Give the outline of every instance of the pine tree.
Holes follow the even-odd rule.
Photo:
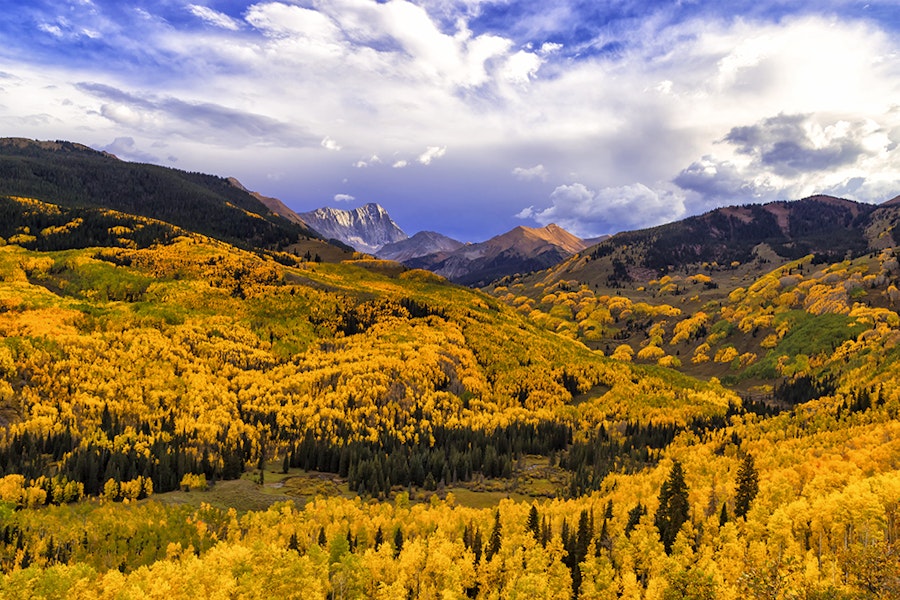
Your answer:
[[[375,533],[374,542],[374,548],[377,549],[383,544],[384,540],[383,532],[381,526],[379,526]]]
[[[501,545],[501,533],[502,527],[500,521],[500,516],[499,511],[495,511],[495,518],[493,528],[488,542],[488,546],[486,550],[486,559],[489,560],[500,551]]]
[[[399,526],[395,531],[394,540],[394,553],[395,557],[399,556],[403,548],[404,540],[402,530]]]
[[[723,502],[719,518],[719,526],[722,527],[727,523],[728,519],[727,503]]]
[[[688,519],[689,515],[688,492],[684,479],[683,469],[679,462],[675,461],[666,482],[662,485],[659,497],[659,506],[654,518],[654,522],[659,532],[660,538],[664,545],[666,553],[670,553],[673,544],[681,527]]]
[[[628,514],[628,519],[624,531],[625,537],[630,537],[630,534],[639,523],[642,516],[646,514],[647,510],[640,502],[635,507],[630,510]]]
[[[748,453],[744,458],[738,471],[737,478],[737,492],[734,511],[735,516],[739,518],[745,518],[750,508],[751,503],[755,498],[759,491],[758,476],[752,455]]]
[[[538,511],[534,503],[531,507],[528,517],[527,524],[527,529],[529,530],[536,541],[540,541],[540,523]]]

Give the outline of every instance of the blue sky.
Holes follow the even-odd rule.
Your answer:
[[[127,2],[108,0],[0,0],[0,135],[78,141],[126,159],[236,177],[249,188],[279,198],[297,211],[380,202],[407,233],[434,229],[466,241],[479,241],[517,226],[556,223],[584,237],[658,224],[723,205],[795,198],[822,192],[876,203],[900,194],[900,35],[900,10],[894,1],[669,1],[301,0],[139,0]]]

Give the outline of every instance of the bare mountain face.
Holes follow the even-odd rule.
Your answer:
[[[464,246],[463,243],[438,233],[429,231],[420,231],[408,239],[386,244],[375,254],[380,258],[400,262],[404,262],[412,259],[437,253],[450,253]]]
[[[468,244],[450,252],[440,252],[404,261],[408,266],[430,270],[455,282],[467,285],[481,286],[501,277],[518,273],[525,273],[554,266],[587,247],[585,242],[554,224],[541,228],[517,227],[506,233],[477,244]]]
[[[347,210],[325,207],[310,212],[300,213],[298,216],[313,229],[326,238],[336,239],[362,252],[374,254],[385,245],[409,238],[392,219],[384,208],[373,202],[358,208]]]
[[[653,228],[617,234],[556,266],[547,276],[549,280],[569,279],[592,285],[619,287],[625,284],[637,285],[670,272],[704,269],[713,264],[715,271],[738,265],[749,268],[753,265],[767,271],[784,262],[814,254],[816,262],[837,262],[883,248],[896,246],[900,221],[900,201],[896,198],[878,206],[824,195],[818,195],[799,200],[720,208],[701,215]]]

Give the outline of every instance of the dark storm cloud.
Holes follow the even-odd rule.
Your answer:
[[[692,203],[691,210],[705,210],[717,206],[723,198],[734,202],[753,201],[773,200],[777,191],[773,188],[759,185],[748,179],[746,173],[730,162],[717,160],[710,156],[705,156],[680,172],[673,181],[682,189],[694,192],[701,196]]]
[[[799,173],[821,171],[853,163],[866,153],[862,142],[865,132],[861,123],[852,123],[841,135],[837,135],[825,145],[817,145],[810,135],[810,115],[785,115],[781,114],[750,126],[734,127],[723,140],[734,145],[739,153],[751,156],[762,166],[780,175],[791,176]]]

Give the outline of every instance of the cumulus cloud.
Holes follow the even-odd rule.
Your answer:
[[[443,156],[446,151],[446,147],[429,146],[416,160],[423,165],[430,165],[432,161]]]
[[[321,140],[320,145],[327,150],[332,151],[339,151],[343,148],[335,140],[327,136]]]
[[[373,154],[372,156],[366,159],[359,160],[352,164],[356,168],[366,168],[370,166],[381,164],[381,159],[377,154]]]
[[[514,215],[517,219],[530,219],[534,217],[535,213],[533,205],[523,209]]]
[[[408,166],[408,164],[409,164],[407,160],[402,160],[402,159],[394,162],[392,166],[393,168],[398,169],[404,168]]]
[[[887,114],[864,119],[845,116],[782,113],[762,119],[755,124],[732,127],[721,141],[719,155],[706,155],[680,171],[673,181],[681,188],[696,193],[690,205],[704,208],[727,203],[797,198],[816,193],[829,193],[865,201],[879,201],[884,190],[900,179],[900,161],[892,152],[897,142],[891,132],[899,122],[890,110]]]
[[[738,152],[752,157],[762,166],[769,168],[781,175],[794,175],[800,172],[820,171],[853,163],[866,152],[863,142],[866,136],[875,133],[872,123],[863,121],[852,122],[843,120],[824,126],[811,119],[809,115],[790,115],[780,114],[753,125],[732,128],[724,139],[735,146]]]
[[[187,8],[191,13],[211,25],[232,31],[236,31],[240,29],[240,23],[227,15],[205,6],[193,4],[189,4]]]
[[[546,181],[549,175],[548,171],[543,164],[538,164],[529,168],[517,167],[512,170],[512,174],[519,179],[524,181],[535,180],[539,180]]]
[[[350,202],[355,200],[355,197],[351,195],[345,194],[336,194],[333,199],[337,202]]]
[[[674,183],[683,189],[694,192],[700,196],[696,204],[698,208],[711,208],[724,202],[767,201],[777,199],[778,187],[764,175],[753,177],[744,169],[730,161],[717,159],[710,155],[706,155],[682,170],[674,179]]]
[[[583,238],[592,237],[608,233],[614,233],[618,230],[657,224],[684,216],[684,196],[676,190],[660,188],[652,189],[640,183],[594,190],[578,182],[559,186],[549,195],[552,205],[546,209],[536,210],[530,206],[517,214],[517,218],[530,218],[542,225],[554,223]]]

